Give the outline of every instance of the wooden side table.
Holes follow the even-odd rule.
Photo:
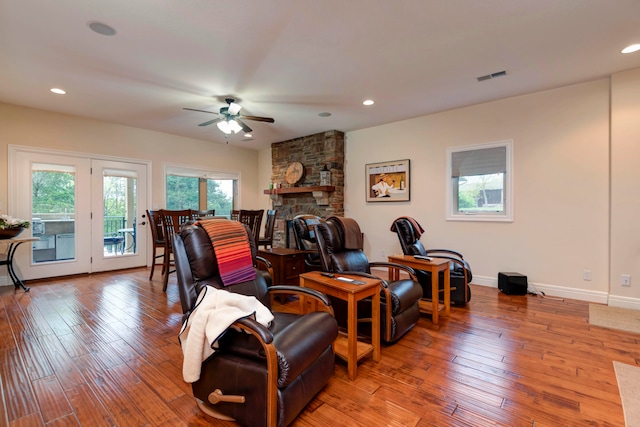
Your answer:
[[[299,286],[299,274],[304,273],[305,266],[304,261],[304,256],[305,252],[289,248],[271,248],[258,250],[258,255],[268,260],[272,264],[274,277],[273,278],[274,285],[282,285]]]
[[[299,282],[298,275],[305,272],[304,256],[306,252],[290,248],[272,248],[268,249],[262,249],[258,250],[258,255],[266,259],[272,264],[273,272],[273,285],[281,285],[298,286]],[[287,298],[287,294],[278,294],[277,297],[280,303],[285,303]]]
[[[324,276],[318,271],[300,274],[300,286],[314,289],[331,296],[347,301],[348,305],[347,338],[340,334],[334,344],[335,354],[347,361],[349,379],[354,380],[357,375],[357,362],[371,353],[374,361],[380,361],[380,280],[348,275],[341,275],[337,272],[335,277],[346,277],[366,282],[365,284],[357,285]],[[371,296],[372,306],[372,331],[371,344],[357,340],[357,302]],[[305,297],[301,295],[301,308],[304,312],[306,305]]]
[[[397,255],[392,255],[387,258],[389,262],[405,265],[418,270],[422,270],[431,272],[432,282],[432,298],[430,306],[427,299],[421,299],[419,303],[420,310],[432,314],[432,321],[434,325],[439,325],[439,312],[442,311],[444,316],[450,316],[450,260],[442,258],[431,258],[431,260],[418,259],[411,255],[406,255],[401,254]],[[439,304],[439,272],[444,271],[444,287],[443,304]],[[390,280],[398,280],[400,273],[398,268],[389,267]]]

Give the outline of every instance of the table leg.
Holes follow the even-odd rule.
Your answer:
[[[373,360],[377,362],[381,360],[381,355],[380,322],[380,291],[373,295],[372,300],[372,336],[373,356]]]
[[[357,375],[357,304],[354,294],[349,294],[348,299],[348,312],[347,333],[348,345],[347,354],[348,374],[349,380],[354,380]]]
[[[25,285],[22,281],[17,275],[14,269],[13,265],[13,261],[15,253],[18,247],[22,242],[15,242],[10,244],[8,250],[6,263],[7,265],[7,269],[9,276],[14,284],[15,288],[21,287],[25,292],[29,292],[30,288],[25,286]]]
[[[448,265],[447,268],[444,272],[444,310],[443,314],[448,317],[450,314],[450,299],[451,295],[450,290],[450,269]]]
[[[431,271],[432,283],[432,322],[434,325],[438,325],[439,321],[439,272],[437,268],[433,268]]]

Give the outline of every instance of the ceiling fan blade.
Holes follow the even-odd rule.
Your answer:
[[[253,131],[252,130],[248,125],[238,118],[235,118],[236,122],[240,125],[242,129],[245,133],[249,133]]]
[[[214,123],[218,122],[222,120],[222,118],[215,118],[217,119],[210,120],[202,123],[197,126],[207,126]]]
[[[234,102],[231,102],[229,105],[228,109],[228,113],[232,115],[237,115],[241,109],[242,107]]]
[[[257,121],[272,123],[274,123],[275,122],[273,118],[263,117],[255,116],[241,115],[242,119]]]
[[[218,114],[218,112],[204,110],[189,108],[183,107],[184,110],[186,110],[200,112],[208,113],[213,114]]]

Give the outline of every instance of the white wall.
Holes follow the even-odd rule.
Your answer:
[[[346,135],[346,182],[345,199],[346,215],[357,220],[366,236],[366,251],[373,260],[383,260],[386,255],[401,252],[397,236],[388,229],[395,218],[406,215],[415,217],[427,231],[421,241],[428,247],[454,248],[461,251],[471,264],[475,283],[495,285],[499,271],[513,271],[528,275],[529,283],[550,294],[605,302],[609,284],[609,78],[572,86],[505,99],[367,129],[350,132]],[[514,219],[513,223],[446,221],[446,148],[499,141],[508,139],[514,141]],[[411,201],[402,203],[365,203],[365,163],[411,159]],[[583,281],[584,269],[592,270],[592,281]]]
[[[612,184],[611,197],[611,290],[610,305],[634,308],[640,308],[640,240],[640,171],[639,163],[640,159],[640,68],[616,74],[612,78],[612,102],[611,133],[612,137],[611,158],[612,169],[611,180]],[[621,287],[621,274],[632,275],[631,287]]]
[[[240,172],[240,181],[239,202],[244,209],[257,209],[262,207],[262,201],[259,197],[259,184],[258,153],[253,150],[241,149],[228,145],[199,140],[72,116],[31,109],[0,103],[0,169],[6,172],[0,174],[0,212],[8,213],[7,164],[8,144],[37,147],[101,155],[148,160],[152,161],[152,179],[151,206],[143,208],[164,208],[163,170],[165,163],[197,167],[216,170]]]

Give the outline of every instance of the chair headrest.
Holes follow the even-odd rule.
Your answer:
[[[191,268],[192,274],[195,281],[204,281],[219,274],[216,256],[210,239],[206,231],[202,227],[193,225],[187,225],[182,228],[180,232]],[[257,254],[257,249],[255,239],[248,239],[251,250],[251,255],[255,265],[255,258]],[[251,233],[248,227],[244,225],[249,237]]]
[[[358,224],[354,219],[334,216],[327,219],[327,223],[330,221],[339,225],[342,230],[344,249],[363,249],[363,238],[362,233]]]

